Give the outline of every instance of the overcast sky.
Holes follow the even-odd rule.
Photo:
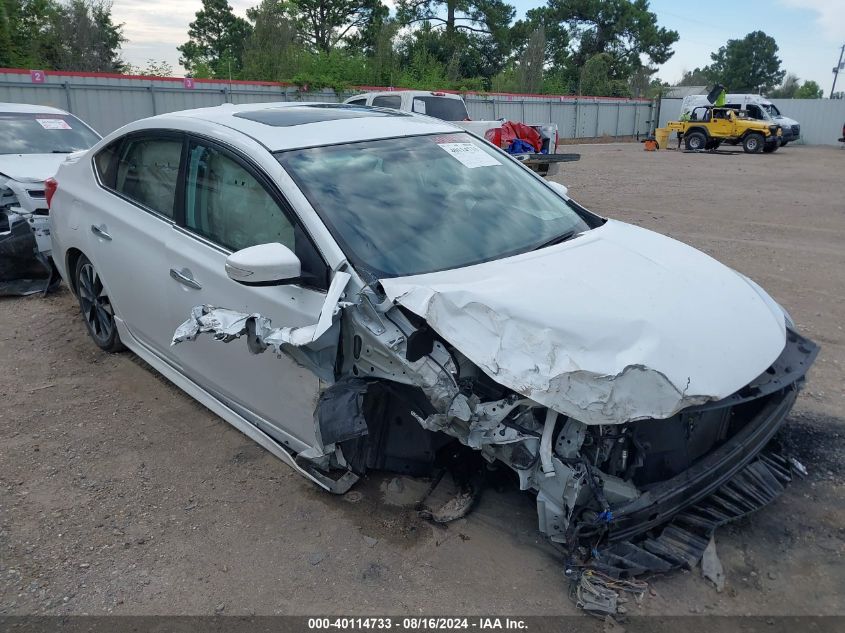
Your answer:
[[[832,79],[832,69],[838,58],[839,47],[845,43],[845,0],[700,0],[694,3],[671,0],[651,0],[651,7],[658,17],[659,25],[679,31],[680,39],[674,46],[675,54],[658,72],[660,79],[674,83],[684,71],[708,64],[710,54],[729,39],[740,38],[751,31],[759,29],[774,37],[779,45],[783,68],[798,75],[803,80],[812,79],[818,82],[828,96]],[[123,57],[134,65],[143,66],[147,59],[166,60],[181,74],[176,46],[186,41],[188,25],[201,5],[201,0],[114,0],[113,11],[115,22],[124,23],[124,33],[128,40],[123,49]],[[544,5],[543,0],[511,0],[521,17],[527,9]],[[247,8],[256,4],[260,0],[228,0],[237,14],[244,16]],[[845,89],[845,76],[839,82]]]

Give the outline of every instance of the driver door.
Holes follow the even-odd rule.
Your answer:
[[[732,136],[734,125],[734,113],[730,110],[722,110],[714,109],[712,112],[712,117],[710,127],[711,134],[715,136],[722,137]]]
[[[266,176],[244,158],[207,140],[189,140],[184,175],[181,215],[168,241],[168,260],[170,277],[167,281],[170,317],[174,329],[189,317],[193,307],[206,304],[247,313],[258,313],[272,320],[274,327],[316,324],[326,296],[325,283],[328,272],[314,245],[298,223],[295,215]],[[339,328],[337,323],[315,345],[321,349],[290,348],[292,353],[301,355],[296,360],[287,354],[278,357],[270,351],[259,354],[250,353],[245,337],[228,343],[217,342],[208,334],[172,347],[172,353],[185,374],[221,401],[295,451],[317,445],[313,416],[319,387],[319,377],[302,365],[312,363],[317,356],[333,369]],[[281,242],[299,256],[304,271],[299,283],[260,287],[247,286],[229,279],[224,268],[226,257],[238,249],[270,242]]]

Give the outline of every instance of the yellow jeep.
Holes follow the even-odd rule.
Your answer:
[[[671,121],[667,123],[667,129],[678,133],[679,139],[683,140],[687,150],[703,150],[716,149],[724,141],[742,142],[744,152],[751,153],[763,152],[770,153],[778,150],[782,133],[780,126],[763,121],[749,119],[739,116],[734,109],[709,106],[701,106],[693,110],[689,116],[680,121]]]

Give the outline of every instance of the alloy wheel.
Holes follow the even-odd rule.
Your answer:
[[[90,262],[86,262],[79,268],[78,281],[78,293],[82,312],[92,336],[99,342],[104,344],[108,342],[115,328],[114,313],[111,303],[98,274]]]

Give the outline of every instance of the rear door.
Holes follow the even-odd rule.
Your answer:
[[[180,132],[146,130],[131,134],[101,150],[94,162],[100,184],[105,190],[89,197],[84,206],[81,229],[90,232],[89,250],[86,254],[95,266],[111,300],[113,310],[134,338],[161,355],[166,355],[174,326],[168,313],[164,284],[168,276],[166,241],[174,224],[174,208],[184,137]]]
[[[194,306],[207,304],[271,318],[274,327],[316,324],[326,297],[328,269],[284,198],[256,165],[232,149],[204,139],[190,139],[187,150],[178,226],[173,226],[167,257],[171,273],[166,283],[171,321],[177,325],[188,318]],[[187,375],[233,409],[296,451],[317,445],[313,416],[320,381],[310,367],[329,377],[333,371],[339,327],[336,323],[312,348],[291,348],[279,358],[270,351],[252,355],[244,338],[225,344],[206,336],[172,347],[177,361]],[[304,274],[298,283],[251,288],[228,278],[224,266],[227,255],[245,247],[278,241],[293,250],[301,260]]]

